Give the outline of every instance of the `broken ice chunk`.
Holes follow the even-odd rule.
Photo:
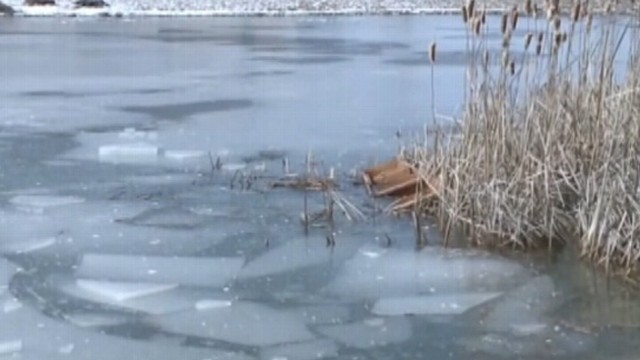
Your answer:
[[[3,245],[0,245],[0,253],[15,254],[21,254],[28,253],[40,250],[51,246],[56,243],[56,237],[47,237],[49,238],[33,239],[34,240],[18,241],[14,242]]]
[[[84,290],[88,291],[115,301],[123,301],[139,297],[155,294],[174,289],[179,285],[175,284],[138,283],[131,283],[104,281],[98,281],[82,279],[78,279],[76,282],[78,287]]]
[[[372,311],[374,314],[391,316],[412,314],[433,315],[459,315],[474,307],[498,297],[501,293],[473,293],[471,294],[462,294],[440,295],[386,298],[377,301],[374,306]]]
[[[171,160],[179,161],[183,161],[196,160],[201,159],[205,157],[205,152],[201,151],[193,150],[169,150],[164,153],[164,157]]]
[[[155,318],[154,322],[166,330],[174,333],[209,338],[249,346],[270,346],[285,343],[314,340],[314,336],[307,329],[304,323],[296,316],[289,313],[272,309],[262,305],[246,302],[236,302],[232,306],[200,311],[189,311],[176,313]]]
[[[106,280],[140,282],[176,283],[183,285],[218,287],[223,286],[234,278],[244,263],[244,258],[238,258],[171,257],[135,256],[123,255],[85,254],[77,271],[79,276]]]
[[[338,347],[333,341],[327,340],[319,340],[315,341],[284,345],[263,349],[260,354],[261,359],[266,360],[282,359],[297,360],[309,360],[320,359],[328,357],[336,357],[338,354]]]
[[[41,195],[18,195],[9,200],[10,203],[22,210],[34,210],[76,204],[85,202],[83,198],[71,196]]]
[[[16,311],[22,308],[22,303],[15,298],[13,296],[5,301],[4,302],[3,309],[4,313],[9,313],[15,311]]]
[[[22,351],[23,343],[22,345],[22,340],[14,340],[6,341],[0,340],[0,356],[6,356],[14,354],[19,352]]]
[[[323,334],[331,338],[348,346],[364,349],[392,344],[402,343],[410,338],[412,333],[411,325],[407,319],[402,317],[394,317],[390,318],[377,318],[366,320],[360,323],[354,323],[343,325],[335,325],[320,327],[319,331]]]
[[[163,154],[163,150],[156,146],[144,143],[133,143],[131,144],[117,144],[100,146],[98,153],[100,161],[111,162],[132,162],[150,160],[155,160]]]
[[[214,300],[209,299],[205,300],[201,300],[199,301],[195,304],[195,308],[198,310],[207,310],[223,308],[232,306],[232,302],[228,300]]]

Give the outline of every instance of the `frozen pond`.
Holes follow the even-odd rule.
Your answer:
[[[290,359],[637,359],[640,355],[640,297],[563,255],[559,258],[512,256],[508,258],[474,249],[441,249],[439,233],[431,226],[426,232],[432,245],[417,252],[409,219],[386,218],[350,177],[354,170],[385,159],[398,150],[397,132],[405,139],[431,121],[427,44],[438,39],[440,60],[435,73],[437,112],[452,115],[461,109],[465,37],[457,16],[424,17],[89,19],[76,18],[0,19],[0,359]],[[368,220],[351,224],[339,217],[333,247],[327,247],[327,228],[312,228],[306,236],[300,222],[304,194],[288,189],[270,189],[267,179],[281,177],[284,158],[292,172],[304,171],[305,156],[310,150],[324,170],[334,167],[344,195],[367,214]],[[310,194],[309,205],[314,211],[322,208],[322,195]]]

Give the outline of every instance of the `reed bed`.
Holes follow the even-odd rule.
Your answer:
[[[625,5],[635,10],[635,16],[620,16],[615,2],[608,3],[605,14],[592,15],[588,1],[575,2],[569,15],[561,15],[559,0],[538,4],[529,0],[507,12],[498,20],[488,20],[482,6],[471,0],[462,9],[462,20],[467,30],[467,51],[470,59],[467,70],[464,110],[453,132],[434,122],[428,142],[411,148],[405,153],[426,181],[437,183],[437,202],[421,209],[437,216],[447,242],[453,228],[462,229],[471,243],[477,245],[523,249],[552,248],[562,245],[575,245],[582,255],[609,270],[622,271],[628,275],[639,270],[640,258],[640,57],[640,14],[635,3]],[[487,35],[490,31],[502,33],[501,55],[495,55],[495,44]],[[432,72],[437,70],[437,44],[432,43],[430,58]]]

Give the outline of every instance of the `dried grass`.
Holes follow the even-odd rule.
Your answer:
[[[446,235],[454,227],[462,227],[472,244],[526,249],[575,244],[584,257],[608,269],[630,273],[639,269],[640,259],[640,64],[640,17],[621,17],[612,14],[592,17],[586,3],[575,3],[570,19],[564,23],[559,16],[557,0],[546,3],[548,19],[513,20],[516,12],[502,16],[497,27],[506,35],[502,63],[493,63],[482,55],[489,52],[488,41],[481,35],[467,47],[472,56],[468,71],[465,108],[456,134],[445,130],[437,131],[432,146],[419,145],[407,155],[425,178],[437,178],[441,185],[437,205],[422,209],[437,216]],[[525,26],[525,55],[520,57],[511,56],[516,26]],[[525,13],[532,13],[535,6],[528,2],[525,6]],[[536,32],[536,49],[528,49]],[[626,60],[628,67],[619,65]]]

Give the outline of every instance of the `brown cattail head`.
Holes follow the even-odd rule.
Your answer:
[[[533,33],[527,33],[525,39],[525,44],[524,49],[525,47],[525,52],[527,51],[530,46],[531,43],[533,38]]]
[[[561,20],[560,16],[555,16],[553,22],[554,28],[556,32],[559,32],[561,29]]]
[[[568,35],[567,32],[562,32],[562,43],[566,43],[568,39]]]
[[[435,64],[436,60],[436,51],[437,49],[436,42],[432,42],[430,46],[429,53],[429,57],[432,64]]]
[[[469,18],[473,18],[475,14],[475,0],[469,0],[468,3],[467,7],[468,13]]]
[[[536,49],[536,55],[539,56],[541,55],[542,51],[542,44],[540,41],[538,44],[537,42]]]
[[[542,32],[539,32],[537,39],[538,43],[542,44],[544,39],[544,32],[540,31]]]
[[[512,76],[515,75],[515,63],[514,61],[510,61],[509,66],[510,73]]]
[[[572,19],[573,23],[575,23],[579,20],[581,12],[581,3],[580,1],[576,1],[572,11]]]
[[[556,32],[554,35],[554,46],[555,48],[559,48],[561,46],[562,42],[563,36],[561,32]]]
[[[462,8],[462,13],[463,21],[465,24],[468,23],[469,15],[468,17],[467,7],[463,5]]]
[[[518,22],[519,14],[517,7],[514,7],[512,11],[511,24],[511,26],[512,30],[516,30]]]
[[[532,0],[526,0],[525,5],[525,11],[528,16],[532,16],[533,14],[534,9],[533,8],[533,4]]]
[[[510,59],[509,52],[509,51],[505,49],[502,53],[502,66],[505,68],[507,68],[509,64]]]
[[[483,7],[483,9],[481,13],[481,22],[483,25],[486,24],[486,7],[487,6]]]
[[[484,64],[483,64],[486,69],[488,67],[490,62],[490,58],[489,51],[485,49],[483,59]]]
[[[502,17],[501,30],[502,34],[504,34],[506,33],[508,24],[509,16],[506,12]]]
[[[608,1],[605,8],[605,12],[608,14],[612,13],[614,4],[613,5],[613,1]]]
[[[512,34],[510,30],[509,30],[504,34],[503,38],[503,42],[502,45],[503,49],[509,49],[510,45],[511,37],[512,39]]]
[[[473,29],[476,36],[480,36],[481,34],[481,27],[482,23],[481,18],[475,18],[474,20]]]

